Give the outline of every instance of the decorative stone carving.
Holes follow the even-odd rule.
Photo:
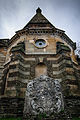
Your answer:
[[[36,115],[40,113],[47,113],[45,114],[50,115],[52,113],[58,113],[62,110],[64,109],[64,105],[63,98],[61,90],[61,86],[58,80],[54,80],[54,79],[44,75],[39,76],[41,77],[36,78],[30,82],[28,83],[26,93],[25,99],[24,110],[24,116],[26,116],[30,114],[32,115]]]

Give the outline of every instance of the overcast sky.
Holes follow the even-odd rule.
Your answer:
[[[23,28],[31,18],[35,15],[36,11],[36,10],[39,6],[42,10],[42,14],[56,27],[65,31],[68,36],[75,42],[79,42],[80,40],[80,0],[0,0],[0,38],[10,38],[15,34],[15,30],[16,31]]]

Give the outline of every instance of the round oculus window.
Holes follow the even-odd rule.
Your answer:
[[[42,39],[39,39],[35,41],[35,45],[40,48],[42,48],[46,46],[46,41]]]

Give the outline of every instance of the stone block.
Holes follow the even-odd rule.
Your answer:
[[[35,58],[25,58],[26,61],[35,61]]]
[[[71,85],[69,84],[71,92],[72,91],[74,91],[78,89],[78,86],[76,85]]]

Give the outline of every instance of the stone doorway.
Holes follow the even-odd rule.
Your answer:
[[[39,77],[41,75],[47,75],[47,68],[45,64],[43,63],[39,63],[35,68],[35,77]]]

